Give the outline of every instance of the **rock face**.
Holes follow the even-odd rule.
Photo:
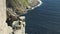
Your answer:
[[[7,12],[9,14],[9,17],[8,18],[11,18],[12,17],[12,21],[14,19],[15,21],[12,22],[10,23],[13,23],[13,24],[11,24],[12,27],[8,26],[8,24],[6,23],[6,20],[7,20],[7,15],[6,15],[6,7],[8,7],[8,6],[6,6],[6,0],[0,0],[0,34],[12,34],[12,32],[14,32],[14,34],[25,34],[25,26],[26,24],[25,24],[25,17],[24,16],[21,17],[22,14],[26,14],[26,13],[28,10],[31,10],[33,6],[33,7],[37,5],[40,3],[38,0],[7,0],[8,2],[7,4],[9,5],[9,2],[11,5],[9,8],[12,8],[13,11],[12,12],[10,12],[10,14]],[[16,17],[19,17],[19,19],[17,18]],[[19,16],[16,16],[16,15],[19,15]],[[15,17],[15,18],[13,18],[13,17]],[[8,22],[9,23],[10,21]],[[14,2],[14,1],[16,1]],[[11,15],[11,17],[10,16]],[[16,20],[15,19],[16,18]],[[13,13],[12,13],[13,12]],[[14,16],[13,15],[14,15]],[[13,17],[12,17],[13,16]],[[9,19],[10,20],[10,19]],[[13,28],[13,29],[12,28]]]
[[[9,34],[11,30],[11,28],[7,25],[6,20],[6,0],[0,0],[0,34]]]
[[[18,15],[23,15],[23,14],[26,14],[28,10],[31,10],[34,7],[41,3],[39,0],[7,0],[7,6],[9,6],[10,4],[12,5],[10,7],[13,8],[15,12],[16,12]],[[11,7],[12,6],[12,7]]]
[[[14,34],[25,34],[25,25],[26,27],[25,20],[25,16],[18,17],[20,18],[20,22],[18,19],[18,21],[14,21],[13,23],[14,31],[13,29]]]

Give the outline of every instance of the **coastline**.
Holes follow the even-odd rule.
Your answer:
[[[37,0],[39,1],[39,4],[37,6],[33,7],[32,6],[32,10],[36,8],[37,7],[41,6],[42,5],[42,1],[41,0]]]

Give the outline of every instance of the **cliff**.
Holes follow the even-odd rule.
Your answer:
[[[17,15],[22,15],[27,13],[27,11],[33,9],[37,7],[37,5],[41,5],[43,3],[39,0],[7,0],[7,6],[13,9]]]
[[[26,26],[25,21],[25,17],[23,15],[21,18],[21,15],[26,14],[28,10],[32,10],[33,9],[39,5],[40,7],[41,3],[40,5],[41,2],[38,0],[0,0],[0,34],[13,34],[12,32],[14,32],[14,34],[20,34],[25,34],[25,24]]]
[[[6,20],[6,0],[0,0],[0,34],[9,34],[11,32],[11,28],[7,25]]]

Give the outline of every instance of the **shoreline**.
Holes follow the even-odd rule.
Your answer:
[[[39,1],[39,4],[37,6],[33,7],[32,6],[32,10],[36,8],[37,7],[41,6],[42,5],[42,1],[41,0],[37,0]]]

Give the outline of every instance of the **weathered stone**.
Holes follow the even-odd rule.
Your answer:
[[[10,32],[11,28],[7,25],[6,20],[6,0],[0,0],[0,34],[9,34],[11,31]]]
[[[14,31],[13,29],[14,34],[25,34],[25,24],[26,26],[25,21],[22,20],[25,20],[25,16],[20,16],[20,21],[18,20],[13,22],[12,26],[14,27]],[[20,24],[19,25],[19,23],[20,23]]]

